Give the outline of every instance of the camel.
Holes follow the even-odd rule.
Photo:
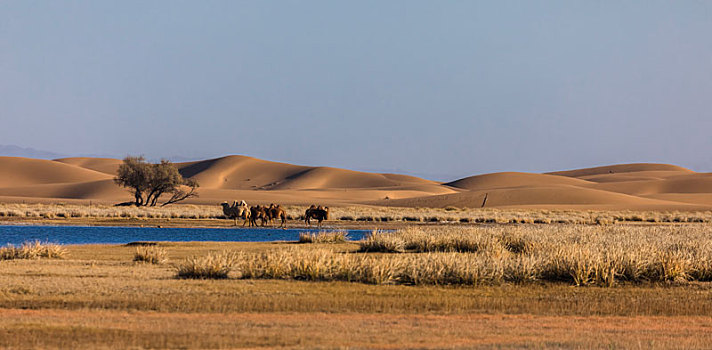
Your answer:
[[[251,212],[248,208],[247,204],[243,199],[239,202],[234,200],[232,206],[226,202],[221,203],[224,215],[228,218],[233,218],[235,226],[237,226],[237,218],[241,217],[245,220],[242,226],[245,226],[249,220]]]
[[[229,219],[229,218],[233,218],[235,221],[235,226],[237,226],[237,219],[238,215],[237,214],[237,208],[232,207],[226,200],[225,202],[221,203],[224,215]]]
[[[285,210],[278,204],[279,205],[270,204],[270,205],[266,210],[267,215],[269,223],[272,224],[275,219],[280,218],[281,220],[280,228],[284,227],[286,225],[286,221],[287,219]]]
[[[266,210],[267,208],[260,205],[250,207],[250,227],[255,226],[257,226],[257,220],[261,218],[262,222],[261,226],[264,227],[268,219],[268,215]]]
[[[318,220],[318,227],[321,228],[322,221],[328,220],[329,212],[329,208],[320,206],[316,207],[313,205],[308,209],[306,210],[305,215],[305,222],[307,226],[310,226],[310,219],[314,219]]]

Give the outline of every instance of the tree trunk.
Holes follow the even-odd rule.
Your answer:
[[[138,190],[136,190],[134,194],[135,198],[135,205],[137,206],[141,206],[143,203],[143,198],[141,192]]]

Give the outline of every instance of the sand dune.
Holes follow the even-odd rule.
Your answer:
[[[411,184],[430,184],[439,186],[432,182],[418,178],[402,176],[398,177],[381,174],[359,172],[355,171],[324,167],[312,168],[291,176],[269,188],[273,190],[290,189],[356,188],[396,187]]]
[[[245,156],[228,156],[214,159],[176,164],[183,175],[198,180],[200,197],[191,199],[185,203],[214,204],[227,200],[244,199],[251,203],[318,204],[335,205],[372,204],[392,206],[441,207],[480,207],[486,194],[487,198],[486,207],[659,210],[712,210],[712,174],[695,172],[678,166],[662,164],[625,164],[540,174],[516,172],[505,172],[472,176],[446,183],[442,183],[405,175],[369,173],[328,167],[314,167],[267,161]],[[121,160],[102,158],[65,158],[52,161],[26,158],[0,157],[0,200],[14,202],[21,200],[48,202],[57,201],[87,201],[115,203],[131,200],[131,194],[114,184],[112,180]]]
[[[486,192],[480,191],[473,191],[461,193],[383,201],[376,201],[369,204],[377,205],[407,207],[459,207],[480,208],[487,194],[486,208],[547,208],[589,210],[711,210],[711,206],[701,198],[695,202],[691,201],[685,202],[663,199],[646,198],[592,189],[560,186],[548,187],[508,189],[498,189]]]
[[[106,158],[97,158],[79,157],[74,158],[69,158],[55,159],[54,161],[67,164],[100,172],[113,176],[116,174],[118,168],[122,162],[122,161],[118,159]]]
[[[272,162],[244,156],[230,156],[211,160],[197,162],[178,164],[183,175],[197,179],[203,188],[220,189],[290,190],[336,188],[364,188],[402,186],[408,184],[437,184],[436,182],[403,175],[369,173],[326,167],[318,167],[298,166],[284,163]]]
[[[110,175],[92,170],[49,160],[9,157],[0,157],[0,188],[24,186],[31,185],[57,183],[71,183],[102,180],[111,178]]]
[[[631,164],[624,164],[596,167],[564,171],[550,172],[546,174],[573,177],[581,177],[593,175],[608,174],[630,173],[634,173],[652,171],[668,171],[694,173],[691,170],[673,165],[649,163],[635,163]]]
[[[42,184],[29,186],[23,186],[7,188],[0,188],[0,196],[28,197],[45,198],[57,198],[95,200],[111,200],[116,202],[120,202],[130,200],[130,194],[125,190],[117,186],[110,180],[105,180],[71,183]]]
[[[676,176],[666,179],[647,179],[630,181],[608,182],[599,183],[594,186],[597,189],[634,195],[649,195],[667,193],[712,193],[712,176],[709,175],[699,176],[703,174],[691,174],[683,176]]]
[[[288,177],[310,168],[308,167],[267,161],[245,156],[228,156],[220,158],[203,161],[177,164],[184,176],[195,178],[203,188],[220,189],[248,189],[255,190],[274,185]]]
[[[698,205],[709,205],[709,203],[712,203],[712,193],[656,193],[658,194],[642,195],[641,197],[660,200],[677,202],[693,204]]]
[[[543,174],[526,173],[516,172],[502,172],[489,174],[472,176],[444,184],[445,185],[468,190],[481,190],[533,186],[541,186],[564,185],[587,187],[595,185],[587,181],[563,176]]]

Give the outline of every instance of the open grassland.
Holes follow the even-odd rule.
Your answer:
[[[368,241],[323,244],[199,242],[179,243],[160,242],[153,246],[82,245],[64,247],[64,259],[0,260],[0,346],[14,348],[217,348],[276,346],[300,348],[331,348],[345,346],[376,348],[668,348],[705,349],[712,341],[712,282],[693,273],[693,266],[710,266],[710,226],[703,223],[672,226],[620,226],[544,225],[410,228],[385,236],[378,234]],[[524,280],[505,278],[464,284],[452,279],[457,266],[489,261],[478,269],[505,269],[509,261],[552,261],[569,253],[572,266],[587,266],[605,257],[633,259],[641,274],[636,280],[615,269],[613,284],[599,282],[594,272],[579,287],[571,274],[553,280],[540,273]],[[191,262],[199,268],[222,256],[231,259],[220,262],[231,267],[221,279],[178,279],[181,266]],[[393,266],[392,279],[364,281],[328,277],[347,267],[362,268],[370,262],[374,267]],[[672,254],[683,269],[675,277],[661,278],[662,257]],[[138,252],[146,256],[160,255],[161,265],[133,261]],[[379,240],[393,240],[397,249],[376,249]],[[349,265],[342,258],[361,264]]]
[[[708,211],[602,211],[580,210],[457,208],[453,207],[441,208],[422,208],[359,206],[330,207],[330,218],[331,222],[350,223],[368,223],[381,225],[385,223],[433,223],[543,224],[573,224],[606,225],[618,223],[712,223],[712,212]],[[0,203],[0,221],[81,222],[107,222],[113,224],[128,222],[135,224],[158,222],[170,224],[171,219],[177,224],[187,225],[224,226],[233,224],[232,220],[226,220],[221,208],[217,203],[213,206],[185,204],[173,205],[165,207],[119,207],[108,205],[40,204]],[[292,225],[303,225],[303,216],[307,206],[288,206],[283,206]]]
[[[497,349],[560,349],[565,348],[588,349],[708,349],[712,336],[709,317],[565,317],[530,315],[423,315],[300,313],[296,314],[246,313],[221,315],[198,313],[129,312],[108,310],[95,311],[91,310],[9,310],[0,313],[0,339],[6,339],[5,346],[20,348],[38,347],[43,348],[245,348],[276,347],[322,349],[337,348],[426,349],[430,348]]]

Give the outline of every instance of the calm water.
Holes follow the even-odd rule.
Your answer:
[[[121,244],[138,241],[229,241],[252,242],[281,241],[297,241],[301,232],[318,232],[314,229],[271,229],[267,228],[251,229],[199,228],[157,228],[123,227],[64,226],[60,226],[0,225],[0,245],[12,244],[16,245],[26,241],[38,240],[45,242],[64,244],[83,244],[96,243]],[[347,230],[349,240],[361,240],[370,230]]]

